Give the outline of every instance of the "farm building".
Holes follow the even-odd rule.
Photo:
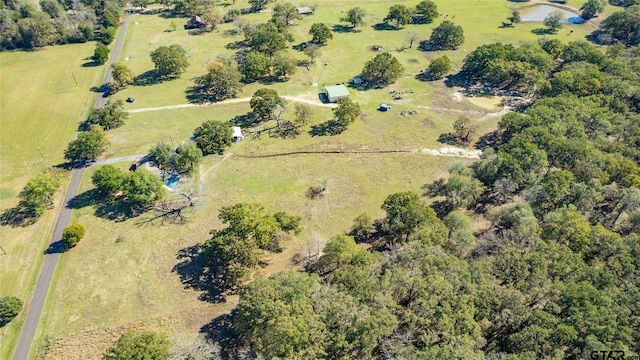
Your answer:
[[[201,28],[206,26],[206,21],[204,20],[199,16],[193,16],[187,23],[184,27],[186,29],[192,29]]]
[[[299,14],[306,15],[310,15],[314,13],[313,9],[309,7],[297,7],[296,9]]]
[[[244,137],[241,128],[237,126],[235,126],[231,128],[233,131],[232,138],[234,142],[239,141],[244,139]]]
[[[325,93],[327,97],[328,101],[333,103],[337,102],[341,99],[350,97],[350,95],[347,88],[343,85],[335,85],[333,86],[326,86],[325,89]]]

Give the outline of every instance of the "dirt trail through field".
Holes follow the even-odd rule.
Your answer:
[[[231,104],[248,102],[252,99],[249,97],[242,98],[238,98],[230,99],[218,102],[193,104],[195,103],[171,105],[158,107],[153,107],[133,109],[129,110],[129,113],[136,113],[165,110],[196,107],[208,107]],[[304,103],[312,106],[334,108],[338,105],[335,104],[327,104],[323,103],[318,100],[316,101],[299,96],[286,96],[280,96],[288,101]]]

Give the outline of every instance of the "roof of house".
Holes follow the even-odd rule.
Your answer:
[[[327,94],[330,98],[343,97],[349,97],[350,95],[347,88],[343,85],[336,85],[332,86],[326,86],[325,89]]]
[[[236,126],[234,126],[233,128],[232,126],[233,133],[233,137],[243,137],[242,131],[240,127]]]
[[[311,14],[313,13],[313,9],[309,7],[297,7],[296,9],[299,14]]]
[[[192,23],[194,22],[201,23],[203,22],[201,17],[199,16],[194,16],[187,22]]]

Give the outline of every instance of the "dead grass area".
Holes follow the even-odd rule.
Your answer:
[[[148,319],[134,323],[130,323],[115,327],[91,327],[78,333],[56,338],[49,338],[46,342],[44,354],[44,360],[50,360],[62,359],[69,360],[100,360],[107,349],[113,345],[123,333],[130,331],[155,331],[169,335],[174,346],[183,346],[191,343],[201,329],[214,318],[229,312],[234,308],[237,302],[237,297],[232,296],[224,306],[205,303],[198,307],[174,313],[163,317]]]

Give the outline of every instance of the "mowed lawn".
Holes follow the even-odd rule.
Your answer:
[[[323,85],[346,82],[361,71],[363,64],[377,54],[370,47],[378,44],[398,58],[405,68],[406,75],[388,88],[368,91],[350,90],[353,99],[362,105],[363,115],[344,133],[338,136],[310,136],[308,126],[298,139],[278,139],[265,133],[258,139],[249,138],[230,147],[227,158],[215,155],[205,158],[192,183],[198,194],[198,205],[188,212],[186,225],[144,223],[156,214],[152,212],[121,222],[115,222],[96,215],[95,206],[85,206],[74,212],[74,221],[87,226],[87,235],[78,246],[61,257],[39,335],[39,349],[49,343],[48,358],[97,359],[125,329],[154,329],[167,333],[174,342],[189,341],[197,336],[200,327],[235,304],[235,296],[220,304],[200,300],[203,291],[184,288],[181,277],[197,274],[198,265],[174,267],[186,260],[177,258],[180,251],[207,240],[210,229],[221,227],[216,215],[221,207],[239,202],[261,202],[271,211],[285,210],[301,217],[304,230],[299,237],[285,244],[285,252],[269,256],[265,276],[281,269],[295,267],[290,260],[295,253],[322,246],[328,239],[347,230],[358,213],[367,212],[375,218],[384,216],[380,206],[388,194],[409,190],[420,192],[423,185],[446,175],[448,167],[461,159],[424,155],[414,150],[441,147],[437,136],[451,130],[450,124],[463,113],[475,119],[482,117],[482,108],[454,96],[456,89],[446,87],[442,81],[430,83],[416,80],[414,75],[427,66],[433,57],[445,54],[453,60],[454,72],[460,69],[464,56],[480,45],[497,41],[519,44],[539,39],[532,31],[543,24],[519,24],[513,28],[499,28],[517,4],[503,0],[459,1],[436,1],[441,13],[464,27],[466,42],[458,51],[425,52],[406,48],[405,40],[409,32],[417,32],[421,39],[427,39],[443,17],[428,25],[408,25],[399,30],[375,31],[371,25],[381,22],[392,4],[403,3],[413,7],[418,1],[349,1],[327,0],[320,2],[316,14],[297,21],[290,29],[296,39],[293,46],[309,40],[308,29],[316,21],[338,26],[340,17],[352,6],[361,6],[367,10],[367,25],[354,32],[335,32],[319,59],[307,69],[303,65],[287,83],[249,84],[238,97],[250,97],[259,87],[270,87],[285,95],[315,100]],[[192,65],[180,78],[148,86],[133,86],[114,95],[115,100],[133,96],[137,101],[125,106],[130,109],[187,104],[186,90],[193,85],[192,78],[206,73],[206,64],[220,55],[233,53],[225,45],[243,39],[241,35],[229,36],[234,24],[223,24],[217,32],[189,36],[181,27],[186,19],[136,15],[131,22],[120,59],[139,75],[154,68],[148,54],[159,46],[180,43],[188,51]],[[162,141],[176,145],[188,141],[195,127],[208,120],[228,121],[249,111],[248,103],[239,103],[134,113],[124,126],[108,133],[112,143],[107,157],[115,157],[146,153],[153,144]],[[250,158],[245,156],[304,150],[408,150],[402,154],[332,154],[296,155],[266,158]],[[587,25],[566,27],[553,37],[568,41],[583,39],[595,26]],[[312,201],[305,196],[306,189],[317,184],[327,184],[326,196]],[[331,109],[314,107],[313,126],[331,118]],[[479,124],[484,133],[493,130],[498,118],[490,118]],[[261,22],[271,17],[269,12],[244,16],[248,21]],[[381,102],[393,104],[392,112],[382,113],[375,110]],[[91,190],[89,175],[95,168],[86,173],[81,192]],[[401,100],[392,100],[389,89],[406,92]],[[289,53],[298,60],[306,59],[302,53],[289,49]],[[400,116],[402,110],[418,110],[416,115]],[[429,110],[424,107],[449,108],[457,111]],[[177,31],[168,31],[173,20],[179,26]],[[238,1],[234,8],[246,7],[246,1]],[[233,7],[220,7],[223,12]]]
[[[85,58],[93,53],[94,43],[49,47],[38,51],[26,52],[0,52],[0,213],[18,204],[18,194],[31,176],[36,175],[44,169],[63,162],[63,153],[68,142],[74,138],[77,125],[83,115],[92,104],[95,94],[89,91],[103,73],[103,68],[85,67]],[[49,242],[57,210],[47,211],[34,225],[26,227],[0,226],[0,244],[7,253],[0,256],[0,296],[17,296],[26,302],[32,294],[44,258],[43,253]],[[16,344],[20,329],[26,315],[24,310],[17,318],[0,331],[0,358],[8,359]],[[62,196],[58,196],[56,209],[59,209]]]

